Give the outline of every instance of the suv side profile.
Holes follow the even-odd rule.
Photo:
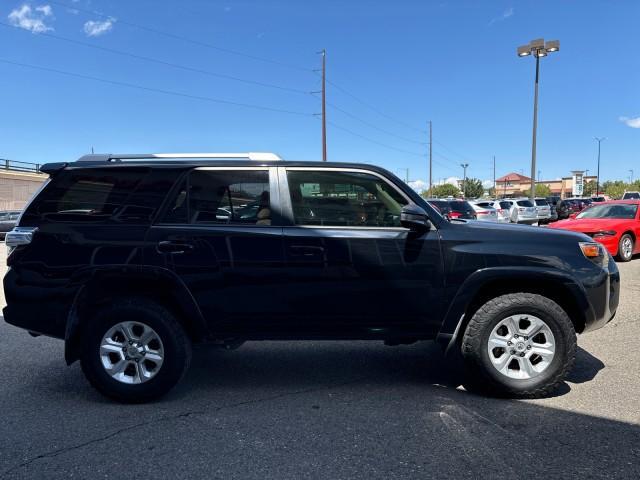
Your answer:
[[[308,339],[360,339],[384,341],[388,346],[435,339],[449,355],[464,359],[467,388],[487,394],[523,398],[546,396],[560,385],[572,366],[576,350],[576,334],[602,327],[615,316],[621,280],[616,266],[603,246],[581,233],[470,221],[448,221],[406,184],[383,168],[355,163],[298,162],[198,154],[190,158],[186,155],[103,155],[41,167],[51,178],[26,208],[15,229],[7,234],[9,270],[4,279],[6,321],[29,332],[64,339],[67,364],[79,360],[89,382],[102,393],[121,402],[147,402],[168,392],[188,370],[193,344],[211,344],[233,349],[245,341]]]

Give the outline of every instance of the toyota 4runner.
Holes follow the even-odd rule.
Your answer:
[[[615,316],[620,285],[618,269],[604,248],[587,236],[573,232],[444,218],[406,184],[384,169],[364,164],[279,161],[274,155],[158,155],[91,155],[70,163],[50,163],[41,168],[50,178],[24,211],[16,227],[6,237],[9,270],[4,279],[6,321],[31,333],[64,339],[67,364],[79,360],[88,381],[102,393],[123,402],[145,402],[168,392],[188,370],[193,343],[206,343],[233,348],[249,340],[348,339],[378,340],[394,345],[432,339],[465,361],[466,387],[489,394],[522,398],[548,395],[562,382],[575,360],[576,334],[602,327]]]

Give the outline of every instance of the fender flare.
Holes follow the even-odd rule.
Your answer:
[[[550,281],[556,284],[560,284],[572,293],[578,307],[585,315],[586,322],[591,318],[595,318],[595,314],[587,298],[587,294],[584,288],[576,279],[566,272],[556,269],[544,267],[492,267],[474,271],[461,285],[450,303],[439,332],[436,337],[436,341],[449,353],[459,337],[463,334],[467,322],[466,313],[467,307],[471,304],[482,288],[489,283],[497,281],[532,281],[539,282]]]
[[[206,336],[208,329],[203,315],[195,299],[186,285],[174,272],[165,268],[150,266],[113,265],[104,267],[80,270],[74,275],[73,282],[80,285],[68,315],[65,328],[65,361],[69,365],[78,359],[80,354],[80,339],[83,325],[86,320],[82,311],[90,307],[92,301],[99,299],[101,295],[106,298],[122,287],[122,279],[126,279],[125,285],[134,284],[139,288],[133,290],[132,295],[139,293],[146,287],[153,285],[161,285],[171,292],[171,298],[183,314],[180,319],[193,340],[198,340]],[[100,287],[111,280],[118,284],[111,284],[115,288],[107,288],[106,292],[102,294]]]

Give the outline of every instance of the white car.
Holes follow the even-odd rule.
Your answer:
[[[503,200],[482,200],[476,202],[475,201],[476,205],[483,207],[489,207],[493,208],[496,212],[497,217],[497,221],[501,223],[510,223],[510,213],[511,203],[507,202]],[[480,216],[477,217],[480,219]]]
[[[477,201],[470,201],[471,206],[475,211],[477,216],[477,220],[482,221],[494,222],[498,222],[498,214],[496,209],[489,202]]]
[[[551,207],[548,201],[544,198],[538,197],[540,198],[535,198],[535,203],[539,225],[549,223],[551,219],[552,215],[551,211]]]
[[[503,201],[509,202],[510,206],[509,213],[509,218],[512,223],[519,223],[531,225],[538,221],[538,216],[536,207],[533,204],[528,198],[519,198],[517,199],[503,199]]]

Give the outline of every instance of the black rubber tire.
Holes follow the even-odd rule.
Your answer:
[[[567,314],[557,303],[543,296],[529,293],[514,293],[500,296],[489,301],[477,310],[468,324],[463,337],[461,350],[465,366],[465,386],[468,390],[499,397],[520,398],[537,398],[549,396],[561,385],[574,364],[577,345],[575,329]],[[537,316],[547,324],[555,337],[556,353],[549,367],[539,375],[530,379],[513,379],[503,375],[492,366],[486,346],[492,330],[502,320],[516,313],[527,313]]]
[[[172,313],[161,305],[148,299],[135,297],[120,299],[99,310],[93,318],[88,319],[82,337],[81,367],[86,377],[93,387],[109,398],[125,403],[144,403],[160,397],[173,388],[181,379],[188,369],[191,360],[192,350],[191,342],[184,330]],[[134,385],[122,383],[110,377],[104,369],[99,356],[100,342],[109,328],[116,324],[128,320],[137,321],[147,324],[159,335],[163,345],[165,354],[163,363],[157,374],[146,382]]]
[[[624,233],[620,238],[618,246],[618,251],[617,260],[621,262],[627,262],[633,259],[633,252],[635,245],[635,243],[633,237],[628,233]],[[625,238],[629,238],[631,240],[632,244],[632,250],[631,254],[627,257],[622,253],[622,249],[621,248],[623,241]]]

